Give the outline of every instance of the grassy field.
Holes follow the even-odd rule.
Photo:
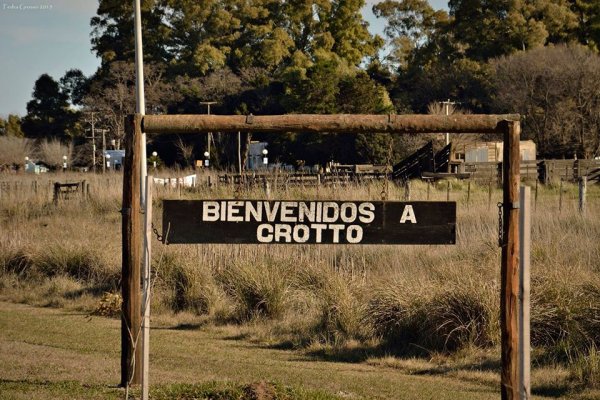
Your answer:
[[[490,399],[498,398],[498,384],[481,370],[478,374],[455,371],[448,376],[437,372],[435,364],[422,360],[409,359],[392,361],[383,359],[361,363],[329,360],[318,352],[302,352],[279,348],[245,340],[243,330],[233,326],[219,327],[183,323],[159,318],[152,333],[151,379],[153,383],[152,398],[197,398],[192,395],[204,391],[208,394],[223,392],[233,395],[254,383],[267,382],[276,383],[279,393],[294,393],[294,398],[327,399],[360,398],[379,399]],[[125,390],[114,387],[119,377],[119,336],[120,324],[118,320],[95,317],[89,318],[81,313],[0,302],[0,396],[4,399],[25,399],[122,398]]]
[[[201,390],[224,391],[232,398],[251,389],[243,386],[263,380],[279,382],[284,387],[260,390],[293,391],[292,398],[329,398],[330,394],[348,398],[497,398],[499,383],[499,249],[497,245],[497,204],[502,191],[472,184],[469,195],[466,182],[451,182],[450,199],[458,202],[458,244],[454,246],[346,246],[162,245],[155,241],[153,261],[155,292],[152,305],[155,346],[152,351],[156,398],[201,398]],[[65,329],[84,314],[118,315],[120,275],[120,175],[95,175],[57,174],[40,177],[0,176],[0,227],[5,234],[0,242],[0,300],[45,308],[31,308],[3,303],[1,315],[3,367],[1,389],[17,399],[23,391],[44,397],[118,397],[124,394],[108,387],[117,375],[118,321],[94,316],[82,332]],[[600,380],[600,279],[600,188],[589,187],[587,214],[578,214],[576,186],[566,184],[560,202],[558,185],[539,186],[533,211],[532,294],[533,391],[537,396],[595,398]],[[380,200],[383,185],[378,183],[340,187],[300,188],[271,188],[272,199],[331,199]],[[154,201],[156,226],[160,228],[162,198],[265,198],[261,188],[233,188],[225,185],[191,190],[159,189]],[[90,201],[74,199],[51,204],[50,181],[84,180],[90,182]],[[24,356],[27,346],[44,344],[44,349],[69,349],[64,358],[85,364],[62,373],[55,363],[63,357],[58,350],[40,358],[45,367],[38,371],[34,358]],[[446,200],[448,186],[445,181],[433,186],[411,182],[411,200]],[[405,189],[390,183],[387,195],[388,200],[404,200]],[[33,329],[38,336],[23,340],[10,336],[13,325],[16,333]],[[36,318],[57,320],[55,333]],[[213,385],[184,387],[183,383],[199,384],[217,380]],[[60,342],[61,331],[75,347]],[[303,394],[303,387],[324,392]],[[87,332],[95,339],[83,339]],[[296,360],[286,365],[284,358]],[[11,363],[20,366],[9,371]]]

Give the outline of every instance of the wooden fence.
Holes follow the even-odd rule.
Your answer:
[[[583,160],[547,160],[521,161],[520,168],[521,180],[538,180],[543,183],[560,182],[560,181],[575,182],[585,176],[589,182],[600,181],[600,160],[585,159]],[[477,163],[464,163],[464,172],[469,173],[474,181],[487,182],[491,181],[500,183],[502,178],[502,162],[479,162]]]
[[[353,183],[367,182],[386,178],[389,175],[383,171],[382,172],[366,173],[275,173],[267,174],[263,173],[259,174],[231,174],[219,175],[218,180],[219,184],[243,185],[250,186],[264,185],[268,182],[272,187],[303,186],[333,186],[338,185],[342,186]]]
[[[326,186],[365,182],[382,179],[391,176],[384,170],[363,172],[358,169],[354,171],[347,170],[342,172],[330,173],[271,173],[249,174],[231,174],[219,175],[219,184],[246,185],[250,186],[268,183],[272,185],[285,186],[317,186],[322,185]],[[533,181],[538,180],[543,183],[547,183],[564,181],[569,182],[577,182],[581,178],[585,176],[590,183],[600,181],[600,160],[543,160],[521,161],[520,168],[521,181]],[[477,162],[475,163],[464,163],[459,170],[459,177],[466,177],[479,183],[487,183],[502,184],[502,162]]]

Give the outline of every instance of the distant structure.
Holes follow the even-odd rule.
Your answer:
[[[106,150],[104,151],[105,157],[110,156],[109,158],[107,157],[110,161],[110,168],[113,169],[119,170],[122,166],[123,164],[123,160],[125,156],[125,150]]]
[[[461,160],[466,163],[483,162],[501,162],[503,158],[503,142],[499,141],[497,142],[486,142],[467,144],[453,149],[453,160]],[[536,144],[531,140],[524,141],[520,141],[520,157],[522,161],[532,161],[536,160]]]
[[[246,161],[246,170],[250,170],[254,171],[264,169],[266,167],[263,162],[263,151],[267,148],[268,144],[267,142],[251,141],[249,145],[248,152],[248,157]]]
[[[50,170],[49,169],[48,167],[41,163],[36,163],[29,159],[26,163],[25,168],[25,172],[30,173],[38,174],[42,173],[46,173]]]

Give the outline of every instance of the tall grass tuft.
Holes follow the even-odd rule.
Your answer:
[[[369,324],[365,324],[365,313],[366,307],[363,302],[363,296],[360,287],[353,283],[348,283],[344,276],[336,275],[331,275],[326,278],[321,288],[316,292],[316,296],[321,300],[320,310],[321,314],[317,327],[317,332],[328,342],[335,344],[342,344],[349,340],[364,340],[372,336]]]
[[[571,381],[577,386],[590,388],[600,389],[600,352],[594,344],[572,361],[569,367]]]
[[[35,254],[34,259],[35,271],[45,277],[53,277],[62,275],[93,284],[100,285],[107,285],[116,288],[120,280],[120,271],[106,264],[102,256],[92,249],[78,246],[58,245],[48,247],[43,251]]]
[[[476,285],[468,280],[464,282],[447,283],[443,286],[425,282],[420,288],[413,283],[402,281],[387,285],[376,292],[369,305],[370,321],[376,331],[388,344],[407,348],[413,345],[429,351],[442,352],[455,351],[471,345],[485,347],[494,344],[497,340],[497,309],[491,296],[496,289],[493,285]]]
[[[162,293],[167,303],[168,309],[176,312],[187,311],[200,315],[218,316],[223,317],[224,312],[229,306],[224,292],[218,285],[211,271],[182,257],[172,254],[166,254],[161,257],[161,265],[157,265],[155,270],[160,274],[160,284],[163,289],[159,288],[158,293]]]
[[[288,274],[284,265],[268,260],[254,264],[250,262],[236,261],[217,273],[217,278],[226,292],[233,300],[236,305],[235,318],[240,321],[245,321],[256,318],[278,319],[282,317],[286,308],[286,304],[291,284]]]

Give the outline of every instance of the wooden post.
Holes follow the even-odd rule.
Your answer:
[[[145,196],[146,202],[144,216],[144,242],[143,265],[143,297],[142,312],[143,316],[142,321],[142,372],[141,376],[142,386],[142,400],[148,400],[149,390],[149,357],[150,335],[150,320],[151,288],[151,246],[152,224],[152,208],[153,180],[152,176],[146,176]]]
[[[492,209],[491,208],[492,196],[492,182],[490,179],[488,186],[488,210]]]
[[[563,196],[563,181],[561,178],[560,182],[559,191],[559,212],[560,214],[562,210]]]
[[[242,168],[241,149],[241,133],[239,130],[237,133],[237,148],[238,168],[238,172],[241,176],[242,172]]]
[[[467,202],[466,200],[467,206],[468,208],[470,204],[471,187],[471,182],[469,179],[468,183]]]
[[[59,182],[55,182],[54,184],[53,199],[54,204],[57,205],[58,203],[59,196],[60,190],[60,184]]]
[[[529,187],[525,186],[521,186],[520,195],[520,222],[519,226],[520,246],[520,272],[519,279],[520,283],[519,300],[519,360],[520,382],[520,391],[521,399],[530,399],[531,394],[530,385],[530,247],[531,225],[531,191]]]
[[[586,203],[587,181],[587,177],[583,176],[579,179],[579,211],[581,215],[585,215]]]
[[[451,187],[451,183],[448,179],[447,184],[447,201],[450,201],[450,193]]]
[[[411,195],[410,181],[408,180],[405,181],[405,186],[404,201],[410,201]]]
[[[126,121],[125,150],[123,185],[122,222],[122,295],[123,299],[122,312],[121,341],[121,387],[140,383],[141,373],[141,353],[138,339],[140,331],[141,313],[140,273],[142,257],[141,250],[141,232],[140,181],[141,172],[139,151],[141,138],[141,114],[127,116]]]
[[[539,185],[539,179],[536,179],[535,183],[535,187],[534,204],[534,212],[537,208],[538,195]]]
[[[516,121],[506,122],[507,127],[504,137],[503,172],[503,234],[501,272],[501,316],[500,320],[501,334],[501,357],[502,361],[501,382],[501,396],[503,400],[519,399],[520,390],[518,360],[518,340],[519,336],[518,315],[519,277],[519,205],[520,159],[519,143],[520,137],[520,124]]]
[[[428,179],[427,182],[427,200],[431,199],[430,198],[430,193],[431,183]]]
[[[263,179],[263,184],[266,198],[269,199],[271,195],[270,186],[269,182],[266,176],[264,176]]]

